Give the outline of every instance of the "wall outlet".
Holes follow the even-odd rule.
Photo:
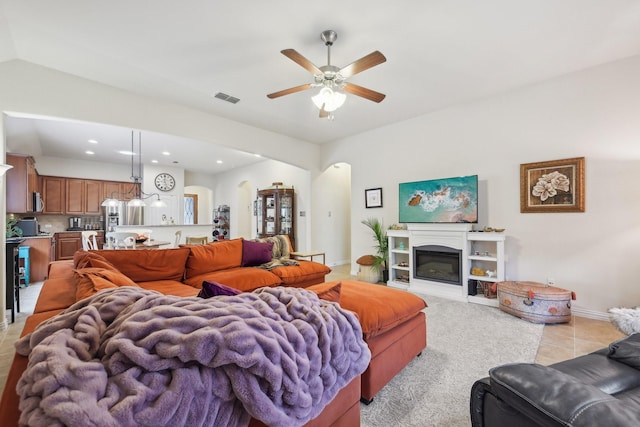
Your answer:
[[[556,285],[555,284],[555,279],[551,277],[547,278],[547,285],[552,286]]]

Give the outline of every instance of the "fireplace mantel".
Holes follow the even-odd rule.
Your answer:
[[[462,278],[462,286],[421,279],[414,276],[413,266],[410,272],[410,290],[420,293],[430,294],[447,298],[467,302],[467,296],[468,264],[469,246],[466,234],[472,230],[472,224],[465,223],[455,224],[408,224],[407,227],[409,237],[410,265],[415,266],[413,247],[428,245],[435,245],[447,247],[461,251],[461,268],[460,275]]]
[[[481,280],[485,282],[496,282],[506,280],[505,267],[504,245],[506,236],[502,233],[474,232],[471,224],[466,223],[454,224],[407,224],[406,230],[389,230],[390,266],[390,276],[387,285],[423,294],[439,296],[450,299],[493,306],[497,306],[497,300],[485,298],[481,295],[469,294],[469,280]],[[460,274],[462,281],[462,286],[455,284],[435,282],[414,277],[415,273],[414,247],[428,245],[442,246],[461,251]],[[494,272],[494,276],[485,276],[479,277],[470,275],[472,266],[478,266]]]

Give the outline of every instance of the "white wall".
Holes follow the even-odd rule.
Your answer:
[[[256,219],[253,215],[253,208],[252,203],[257,194],[256,190],[270,187],[273,182],[281,182],[286,186],[293,186],[296,194],[295,202],[296,214],[295,220],[296,230],[296,249],[301,250],[309,249],[310,241],[311,203],[310,196],[311,180],[309,171],[278,161],[268,160],[253,165],[234,169],[230,172],[217,174],[214,189],[215,206],[226,204],[230,206],[230,234],[231,238],[243,237],[248,239],[256,237]],[[247,187],[251,188],[251,200],[246,200]],[[245,227],[248,217],[251,222],[250,228]],[[306,211],[305,217],[300,217],[300,211]],[[248,209],[252,215],[247,216]],[[248,229],[250,234],[246,235]]]
[[[343,160],[352,164],[352,263],[358,256],[370,252],[370,234],[359,221],[374,214],[388,225],[398,221],[398,183],[464,175],[478,174],[481,186],[486,188],[486,198],[480,201],[484,226],[505,227],[508,236],[506,247],[508,257],[507,274],[509,279],[545,282],[548,277],[553,277],[557,285],[575,291],[578,298],[574,305],[575,312],[599,317],[611,306],[640,306],[640,287],[636,284],[640,273],[640,264],[635,259],[640,249],[640,56],[602,66],[494,97],[440,111],[335,142],[323,148],[323,165]],[[581,156],[586,157],[586,213],[521,214],[519,210],[519,164]],[[364,209],[364,188],[383,187],[384,207],[379,209]]]
[[[335,166],[331,165],[313,179],[313,197],[312,246],[311,250],[320,250],[325,252],[327,265],[337,265],[349,263],[351,258],[351,166],[346,163],[337,163]]]

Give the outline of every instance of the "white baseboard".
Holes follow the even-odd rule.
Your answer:
[[[601,312],[584,308],[579,306],[572,305],[571,311],[574,316],[583,317],[597,320],[608,321],[610,320],[608,312]]]

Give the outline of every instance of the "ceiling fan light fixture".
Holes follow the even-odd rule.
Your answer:
[[[322,109],[324,105],[324,110],[328,112],[334,111],[341,107],[344,103],[346,99],[346,95],[340,92],[332,90],[331,88],[323,87],[319,92],[319,93],[311,98],[313,102],[318,109]]]

